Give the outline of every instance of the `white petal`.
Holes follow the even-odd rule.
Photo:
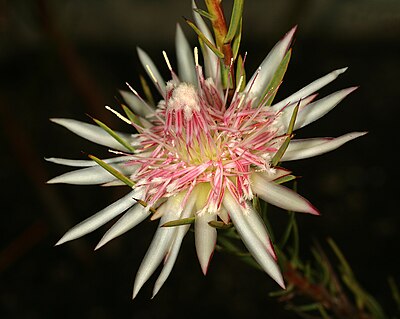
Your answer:
[[[269,203],[284,209],[297,212],[301,212],[313,214],[318,215],[318,211],[304,198],[295,192],[281,185],[276,184],[265,179],[261,175],[257,173],[253,173],[251,177],[252,184],[251,185],[253,192],[257,194],[261,198],[265,201]]]
[[[89,167],[98,165],[95,161],[91,160],[75,160],[71,159],[57,158],[52,157],[50,158],[45,158],[45,160],[53,163],[67,166],[76,167]],[[134,156],[119,156],[121,157],[116,157],[102,160],[107,163],[111,163],[126,162],[134,158],[132,157]]]
[[[206,77],[210,77],[214,80],[216,85],[219,86],[220,77],[218,77],[219,71],[219,62],[218,58],[211,49],[204,45],[203,56],[205,69],[205,73]],[[213,37],[211,33],[203,19],[200,14],[193,10],[193,15],[196,25],[208,40],[214,45]],[[192,2],[192,9],[198,9],[194,0]]]
[[[152,115],[154,111],[151,106],[147,105],[134,94],[131,92],[123,90],[119,90],[119,92],[126,103],[129,107],[133,110],[134,114],[145,118]]]
[[[337,138],[317,138],[292,140],[289,145],[281,160],[284,161],[288,161],[302,159],[317,156],[333,150],[354,139],[363,136],[368,132],[353,132],[341,136]]]
[[[99,242],[95,248],[96,250],[103,246],[110,241],[119,236],[123,234],[133,228],[144,220],[150,215],[150,211],[145,210],[143,206],[139,204],[137,204],[131,208],[120,218],[118,220],[104,235]]]
[[[263,178],[269,181],[272,181],[278,179],[291,173],[291,171],[285,169],[280,167],[276,167],[271,171],[272,170],[268,170],[264,172],[258,172]]]
[[[166,91],[166,85],[164,80],[160,74],[156,66],[146,52],[142,50],[142,49],[138,47],[137,50],[139,58],[145,70],[151,79],[154,83],[156,87],[159,91],[162,96],[165,97]],[[151,72],[149,70],[150,68]]]
[[[207,273],[208,267],[210,261],[216,244],[217,234],[217,229],[207,224],[211,221],[215,221],[217,217],[215,213],[202,212],[196,216],[195,223],[195,245],[198,258],[204,275]]]
[[[218,212],[218,217],[226,224],[228,224],[230,220],[229,215],[225,208],[222,206]]]
[[[168,253],[168,257],[158,278],[154,286],[152,298],[154,298],[163,285],[170,274],[174,265],[180,249],[181,245],[183,239],[190,227],[190,225],[184,225],[182,226],[178,226],[176,232],[176,236],[170,248]]]
[[[157,279],[153,289],[153,294],[152,299],[156,295],[170,274],[175,263],[182,241],[185,235],[189,229],[191,225],[183,225],[178,227],[177,233],[174,241],[167,255],[162,271]],[[187,218],[191,216],[195,203],[197,195],[195,189],[190,196],[186,204],[183,212],[181,218]]]
[[[285,55],[289,48],[296,30],[298,26],[295,26],[275,45],[263,61],[260,66],[260,71],[256,71],[248,82],[245,88],[244,92],[248,92],[250,90],[251,94],[261,99],[264,92],[266,88],[276,71],[278,67]]]
[[[166,205],[165,212],[161,218],[159,226],[155,234],[148,250],[140,266],[135,279],[132,298],[135,298],[137,294],[143,285],[151,276],[169,250],[177,233],[177,227],[160,227],[165,223],[172,220],[178,219],[181,216],[176,214],[179,209],[179,205],[181,201],[176,199],[175,197],[172,197],[162,206]]]
[[[128,194],[122,198],[95,214],[78,224],[69,230],[55,245],[59,245],[72,240],[76,239],[85,235],[95,230],[114,218],[135,204],[137,202],[132,198],[140,198],[143,194],[143,189],[137,189],[132,191]]]
[[[348,95],[358,87],[352,87],[350,88],[344,89],[331,94],[308,105],[300,110],[297,116],[294,128],[296,130],[305,126],[317,120],[326,114],[330,111]],[[288,121],[287,125],[290,123]]]
[[[92,142],[102,145],[106,146],[113,149],[123,151],[127,151],[125,147],[122,145],[104,130],[98,126],[94,125],[71,119],[54,118],[50,120],[62,126],[63,126],[77,135],[82,137]],[[130,143],[132,139],[131,135],[124,133],[115,131],[120,137],[124,139]]]
[[[266,226],[264,222],[258,213],[249,205],[249,209],[246,213],[245,219],[249,225],[250,231],[251,229],[273,258],[276,260],[277,258],[267,230]]]
[[[318,90],[331,82],[337,78],[341,74],[347,70],[347,66],[346,68],[339,69],[332,72],[314,81],[300,90],[281,101],[271,106],[272,110],[276,111],[276,112],[280,110],[284,107],[289,104],[296,103],[300,100],[314,93]]]
[[[178,67],[178,74],[181,81],[184,82],[191,83],[195,85],[197,84],[197,79],[195,69],[195,65],[194,61],[193,52],[179,24],[177,24],[175,43]]]
[[[223,201],[224,206],[228,211],[232,221],[240,236],[245,245],[254,258],[263,269],[266,272],[283,288],[285,287],[281,272],[276,262],[262,243],[256,234],[251,228],[248,223],[246,214],[239,205],[229,191],[226,191]]]
[[[116,179],[113,175],[103,168],[97,165],[98,166],[94,166],[85,168],[72,171],[50,179],[47,183],[49,184],[62,183],[78,185],[93,185],[106,183],[112,181]],[[137,170],[137,166],[133,165],[116,165],[114,164],[109,166],[111,166],[127,176],[131,175]]]

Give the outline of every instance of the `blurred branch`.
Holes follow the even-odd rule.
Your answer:
[[[285,308],[294,312],[303,318],[346,319],[383,319],[388,318],[378,302],[368,293],[362,287],[358,282],[349,264],[342,253],[332,239],[328,239],[328,243],[339,263],[338,267],[333,267],[327,255],[318,243],[311,247],[315,262],[301,260],[298,252],[299,238],[297,231],[297,225],[294,219],[294,214],[289,214],[288,228],[283,234],[282,245],[275,246],[283,271],[283,275],[287,284],[287,289],[269,293],[273,297],[277,297],[279,301],[285,304]],[[255,263],[250,254],[244,251],[235,242],[239,242],[239,237],[231,235],[237,233],[233,227],[227,231],[222,231],[218,238],[218,249],[232,254],[253,267],[260,270],[259,266]],[[395,301],[400,299],[398,289],[392,279],[389,283]],[[288,244],[289,234],[293,242]]]
[[[11,111],[17,108],[10,107],[4,99],[0,97],[0,123],[7,141],[17,163],[29,182],[25,182],[23,186],[25,188],[31,186],[36,192],[51,221],[55,226],[61,232],[70,227],[72,223],[68,216],[70,215],[68,211],[67,205],[54,188],[48,187],[45,183],[49,178],[45,168],[41,160],[42,156],[38,154],[28,132],[23,124],[14,115]],[[6,253],[13,252],[8,258],[2,254],[0,260],[5,260],[3,270],[6,265],[10,265],[14,262],[37,243],[47,235],[47,227],[39,221],[39,225],[35,223],[27,228],[25,231],[9,244],[5,251]],[[90,263],[90,259],[86,253],[88,249],[82,241],[78,244],[74,243],[70,246],[73,252],[78,259],[85,264]],[[15,253],[15,248],[12,247],[18,247],[19,253]],[[21,196],[25,190],[21,189]]]
[[[108,118],[108,112],[102,107],[105,100],[100,89],[91,75],[86,66],[78,54],[73,46],[58,28],[51,12],[50,11],[46,0],[37,0],[37,5],[41,24],[45,33],[54,44],[60,59],[71,82],[77,91],[83,98],[87,107],[89,114],[95,114],[100,118]]]

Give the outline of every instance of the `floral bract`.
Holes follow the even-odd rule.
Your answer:
[[[136,130],[135,134],[110,131],[105,127],[88,124],[69,119],[52,119],[56,123],[89,140],[112,149],[118,156],[101,161],[89,161],[48,158],[52,162],[81,168],[54,178],[49,183],[120,185],[124,183],[134,188],[127,195],[69,230],[57,244],[64,243],[87,234],[123,214],[106,233],[96,249],[132,228],[150,216],[154,219],[160,218],[159,227],[137,273],[133,293],[134,297],[164,259],[164,265],[154,287],[154,296],[168,277],[176,260],[182,241],[191,225],[186,223],[173,227],[163,227],[167,222],[194,220],[195,245],[202,272],[206,272],[217,241],[217,230],[208,223],[213,221],[232,222],[247,248],[257,262],[281,287],[285,286],[267,230],[259,215],[251,205],[254,195],[282,209],[318,215],[318,211],[305,199],[290,189],[280,185],[279,180],[292,172],[279,167],[278,163],[311,157],[330,151],[365,133],[361,132],[350,133],[337,138],[292,139],[292,132],[316,120],[331,110],[355,88],[344,89],[317,100],[315,92],[344,72],[345,68],[334,71],[318,79],[282,101],[270,105],[279,86],[269,87],[289,50],[296,28],[292,29],[276,44],[245,86],[243,76],[239,77],[236,88],[223,88],[220,60],[208,47],[203,47],[204,70],[200,64],[197,49],[191,50],[182,31],[178,25],[176,40],[178,71],[176,75],[164,51],[164,56],[172,78],[166,83],[150,58],[143,50],[138,49],[139,58],[162,98],[155,107],[143,100],[135,90],[120,92],[129,107],[126,118],[118,114]],[[210,33],[199,14],[195,12],[196,23],[212,44]]]

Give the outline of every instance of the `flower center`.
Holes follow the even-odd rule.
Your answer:
[[[186,190],[188,195],[197,184],[208,185],[209,193],[204,207],[209,211],[219,211],[226,188],[236,195],[239,202],[252,198],[250,183],[250,176],[252,171],[270,169],[270,153],[276,152],[276,131],[273,127],[274,116],[269,109],[253,108],[253,100],[243,93],[235,92],[228,106],[222,91],[218,90],[213,81],[200,78],[198,88],[191,84],[171,81],[167,84],[165,99],[158,105],[158,119],[154,120],[153,126],[141,133],[143,150],[150,151],[149,155],[133,162],[141,166],[133,177],[137,182],[137,186],[146,186],[147,202],[152,205],[165,196],[170,196]]]
[[[177,160],[182,161],[189,165],[200,165],[212,161],[218,161],[223,153],[221,149],[221,138],[216,128],[216,120],[206,110],[210,107],[201,95],[199,95],[197,90],[193,85],[181,82],[178,86],[171,88],[167,95],[165,117],[166,121],[165,130],[165,142],[173,147],[172,153],[176,156]]]

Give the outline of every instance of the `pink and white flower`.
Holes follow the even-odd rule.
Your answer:
[[[182,241],[191,225],[187,224],[175,227],[162,227],[166,222],[194,217],[195,245],[202,272],[206,273],[217,241],[217,230],[208,223],[219,220],[225,223],[232,222],[250,253],[259,264],[281,287],[285,286],[267,230],[261,218],[252,206],[252,197],[257,196],[267,202],[287,210],[318,215],[317,209],[299,194],[279,184],[277,180],[291,172],[273,164],[273,158],[286,140],[293,112],[299,107],[294,129],[299,129],[318,119],[330,111],[355,88],[344,89],[317,100],[315,92],[344,73],[345,68],[334,71],[316,80],[278,103],[268,106],[264,92],[291,44],[296,27],[289,31],[272,49],[242,91],[227,92],[223,90],[219,72],[219,59],[206,47],[203,53],[205,71],[199,63],[197,51],[193,53],[182,31],[178,25],[176,36],[178,75],[174,72],[164,52],[172,80],[165,82],[150,57],[143,50],[138,49],[139,58],[162,97],[156,107],[151,106],[135,92],[122,91],[121,95],[137,117],[136,123],[124,119],[136,129],[136,134],[115,132],[131,146],[126,147],[100,127],[70,119],[52,119],[52,121],[93,142],[111,148],[118,156],[103,161],[130,179],[134,187],[127,195],[70,229],[56,244],[61,244],[80,237],[119,217],[100,241],[96,249],[129,230],[147,218],[160,218],[159,227],[137,273],[133,293],[134,297],[164,259],[164,265],[154,287],[154,296],[168,277],[176,260]],[[49,158],[51,162],[80,168],[51,179],[49,183],[121,185],[121,181],[93,161]],[[312,157],[335,149],[347,142],[366,133],[354,132],[335,138],[292,139],[280,160],[282,162]],[[210,33],[199,15],[195,13],[196,23],[211,42]]]

